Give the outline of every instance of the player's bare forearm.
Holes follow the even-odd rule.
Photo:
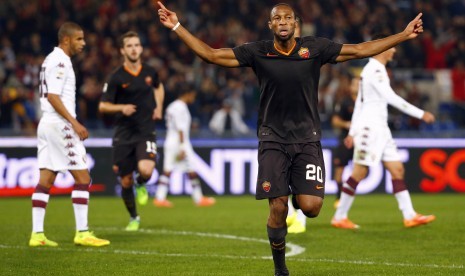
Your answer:
[[[417,17],[408,24],[404,31],[387,37],[382,39],[355,44],[344,44],[339,55],[336,60],[337,62],[341,62],[353,59],[357,59],[374,56],[387,50],[407,40],[415,38],[421,33],[423,32],[423,23],[421,19],[422,13],[419,13]]]
[[[350,127],[351,121],[346,121],[342,119],[342,118],[337,115],[333,116],[333,117],[331,122],[333,127],[343,129],[347,129],[347,131]]]
[[[164,26],[173,30],[186,45],[197,55],[205,61],[211,63],[227,67],[237,67],[240,65],[233,52],[231,48],[214,49],[193,35],[186,29],[182,25],[178,25],[179,21],[175,12],[168,10],[162,3],[158,1],[157,3],[160,8],[158,10],[158,14],[161,22]],[[177,26],[175,30],[172,29]]]
[[[58,114],[60,115],[71,124],[76,133],[80,138],[82,140],[84,140],[88,138],[88,133],[87,129],[76,120],[68,111],[61,100],[59,95],[48,93],[48,94],[47,98],[49,102]]]
[[[181,40],[194,52],[201,58],[206,62],[215,64],[226,67],[238,67],[239,63],[236,59],[232,49],[229,48],[215,49],[212,48],[202,41],[194,36],[184,28],[181,26],[175,31]]]
[[[98,108],[100,113],[110,114],[119,113],[119,112],[123,113],[124,107],[127,105],[121,104],[115,104],[108,102],[100,102]]]
[[[154,90],[154,98],[156,102],[156,108],[154,111],[152,118],[154,120],[161,120],[163,117],[163,107],[165,95],[165,92],[164,87],[162,83],[160,83],[158,87],[155,89]]]
[[[60,115],[66,120],[72,124],[78,123],[77,122],[77,121],[68,111],[61,100],[59,95],[50,93],[48,93],[47,98],[49,102],[58,114]]]

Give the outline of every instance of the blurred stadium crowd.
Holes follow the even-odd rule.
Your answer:
[[[208,124],[214,112],[219,109],[225,100],[240,113],[246,124],[253,130],[256,124],[258,95],[256,78],[251,70],[242,68],[230,69],[207,64],[194,56],[174,34],[159,23],[152,0],[2,0],[0,7],[0,131],[6,135],[34,135],[37,123],[40,117],[37,88],[40,65],[45,57],[57,44],[57,29],[64,21],[74,21],[84,28],[87,45],[83,53],[73,59],[77,78],[79,119],[94,133],[105,136],[111,136],[111,118],[103,118],[98,112],[98,105],[105,79],[122,61],[118,51],[117,39],[121,34],[129,30],[137,31],[141,36],[144,49],[143,60],[157,69],[166,90],[165,105],[174,100],[178,84],[188,82],[195,86],[198,92],[198,98],[192,109],[194,135],[208,130]],[[303,34],[326,37],[341,43],[357,43],[368,40],[374,32],[394,33],[402,31],[410,20],[419,12],[423,13],[425,32],[420,38],[403,44],[397,48],[394,65],[392,85],[396,92],[417,106],[431,110],[440,118],[433,127],[426,129],[417,121],[395,112],[390,119],[394,130],[408,130],[443,131],[465,128],[465,0],[323,0],[270,1],[258,0],[172,0],[165,3],[171,9],[177,12],[182,24],[204,41],[213,47],[233,47],[249,41],[272,39],[268,24],[270,7],[279,2],[289,2],[303,19]],[[320,84],[320,112],[324,129],[330,129],[330,118],[335,102],[348,92],[350,77],[367,61],[356,61],[347,63],[323,67]],[[432,101],[431,95],[439,91],[425,91],[415,84],[415,80],[436,78],[434,72],[445,72],[450,93],[446,101]],[[162,121],[159,128],[165,127]]]

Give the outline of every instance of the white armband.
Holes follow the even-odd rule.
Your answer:
[[[178,21],[172,29],[172,31],[174,31],[181,25],[179,21]]]

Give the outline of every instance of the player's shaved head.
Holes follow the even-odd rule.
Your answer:
[[[270,20],[273,16],[274,12],[276,8],[281,7],[287,7],[292,10],[292,11],[295,17],[295,15],[294,10],[291,5],[290,5],[286,3],[279,3],[275,5],[274,5],[271,10],[270,15]]]
[[[58,41],[61,42],[62,42],[65,37],[70,37],[77,31],[82,31],[82,29],[78,24],[71,22],[64,22],[59,29],[58,34]]]

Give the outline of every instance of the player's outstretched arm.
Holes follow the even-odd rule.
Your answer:
[[[421,17],[423,13],[419,13],[416,18],[411,21],[403,31],[394,35],[389,36],[385,38],[372,41],[365,42],[357,44],[344,44],[341,50],[340,54],[336,60],[337,62],[341,62],[353,59],[357,59],[362,58],[373,56],[383,52],[395,46],[404,41],[416,38],[419,34],[423,32],[423,23]]]
[[[169,10],[159,1],[157,1],[158,7],[159,5],[158,13],[160,21],[164,26],[174,31],[185,44],[201,58],[206,62],[215,64],[227,67],[237,67],[240,65],[234,54],[233,50],[230,48],[214,49],[209,46],[199,39],[194,36],[186,29],[181,25],[180,26],[179,20],[175,12]]]

